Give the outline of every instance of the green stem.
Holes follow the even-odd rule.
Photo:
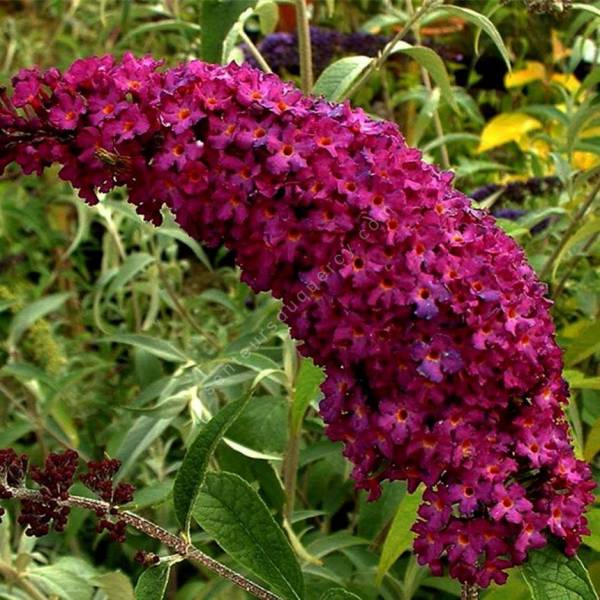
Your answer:
[[[306,0],[295,0],[296,13],[298,37],[299,57],[301,81],[301,88],[304,93],[308,94],[312,91],[313,83],[313,78],[312,51],[311,44],[308,12]]]
[[[425,0],[420,9],[412,15],[404,26],[385,47],[378,58],[372,60],[368,67],[364,70],[362,74],[348,90],[345,95],[345,98],[351,98],[362,86],[366,82],[373,72],[379,70],[383,65],[394,49],[397,42],[401,41],[412,28],[427,12],[441,3],[441,0]]]
[[[572,272],[579,261],[580,256],[575,256],[565,270],[552,294],[552,299],[555,301],[561,294]],[[585,256],[587,253],[598,240],[600,236],[600,233],[595,233],[582,248],[580,254]]]
[[[283,468],[283,481],[286,500],[285,505],[284,516],[287,521],[291,522],[291,517],[293,513],[295,501],[297,480],[297,473],[299,461],[299,455],[301,435],[301,431],[296,431],[290,426],[288,445],[286,450]]]
[[[443,126],[441,120],[438,109],[436,107],[433,113],[433,120],[436,134],[439,139],[443,138],[444,134]],[[421,78],[430,98],[433,92],[433,88],[430,76],[427,70],[423,67],[421,67]],[[449,154],[445,143],[440,144],[440,150],[442,165],[445,170],[450,170],[450,165]],[[414,36],[418,44],[422,43],[418,25],[415,20],[413,30]],[[407,0],[408,15],[414,16],[415,12],[413,7],[412,0]]]
[[[263,71],[267,73],[272,73],[272,70],[265,59],[251,39],[243,29],[240,30],[240,36],[248,48],[250,52],[257,62]]]
[[[38,588],[28,581],[24,576],[25,574],[18,571],[6,563],[0,562],[0,573],[10,585],[11,584],[19,588],[30,596],[34,600],[48,600],[47,596],[41,592]]]
[[[550,256],[541,270],[539,275],[540,279],[545,279],[551,271],[556,260],[574,233],[581,225],[581,221],[595,200],[600,191],[600,178],[598,182],[584,202],[580,206],[572,221],[563,234],[559,242],[555,247]]]

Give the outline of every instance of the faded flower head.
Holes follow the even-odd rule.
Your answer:
[[[19,524],[25,527],[25,534],[31,536],[45,536],[53,529],[58,532],[64,531],[69,516],[72,499],[69,494],[79,465],[79,454],[73,450],[49,454],[45,460],[43,469],[34,465],[28,466],[27,455],[17,455],[15,451],[10,449],[0,449],[0,499],[17,498],[21,504],[21,509],[18,519]],[[115,505],[127,503],[132,500],[135,488],[129,484],[121,482],[115,485],[112,481],[120,466],[120,461],[113,459],[87,462],[87,472],[81,476],[82,482],[105,502],[92,504],[98,518],[97,532],[106,530],[114,541],[125,542],[126,524],[120,517]],[[36,485],[38,489],[29,489],[25,487],[27,474]],[[0,518],[4,513],[4,509],[0,509]]]
[[[26,173],[38,172],[55,161],[62,165],[60,176],[75,185],[84,199],[96,203],[96,194],[123,184],[140,213],[158,223],[160,206],[167,204],[187,233],[211,246],[223,244],[234,251],[245,281],[256,291],[269,290],[284,302],[282,317],[302,344],[299,349],[327,371],[321,410],[330,438],[344,442],[344,455],[354,463],[353,478],[375,500],[385,479],[406,481],[411,491],[424,483],[425,491],[415,529],[418,560],[439,574],[446,565],[454,578],[482,586],[506,580],[506,568],[524,562],[530,549],[541,547],[552,534],[563,541],[565,552],[573,555],[587,530],[584,512],[594,486],[588,466],[574,458],[562,407],[569,396],[543,284],[537,279],[518,245],[498,228],[490,215],[472,208],[468,199],[451,186],[452,175],[422,161],[419,150],[407,147],[395,124],[371,120],[363,111],[304,96],[294,87],[245,65],[215,66],[196,61],[162,72],[156,60],[127,55],[118,63],[110,56],[77,61],[65,72],[24,70],[14,80],[14,97],[4,94],[0,120],[0,168],[15,160]],[[98,472],[95,485],[104,495],[103,478]]]

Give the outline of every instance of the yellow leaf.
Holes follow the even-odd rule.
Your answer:
[[[517,142],[520,148],[524,152],[529,152],[538,156],[545,159],[549,156],[551,149],[550,145],[546,141],[539,139],[532,139],[527,136],[524,136],[519,140]]]
[[[560,85],[572,93],[577,92],[581,85],[577,77],[572,74],[553,73],[551,77],[551,81],[556,83]]]
[[[600,137],[600,126],[596,126],[594,127],[588,128],[581,132],[580,135],[581,138],[598,137]]]
[[[594,167],[600,163],[600,158],[597,154],[590,152],[585,152],[577,151],[573,153],[571,163],[573,168],[581,170],[586,170],[590,169]]]
[[[542,126],[541,122],[527,114],[515,112],[516,113],[504,113],[495,117],[486,124],[481,134],[480,143],[476,153],[483,152],[495,147],[503,145],[510,142],[521,142],[528,132],[541,128]]]
[[[504,81],[506,88],[517,87],[523,86],[532,82],[546,79],[546,69],[542,63],[535,61],[527,61],[525,69],[515,70],[506,74]]]

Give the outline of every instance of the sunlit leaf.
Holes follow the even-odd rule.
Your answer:
[[[373,60],[371,57],[357,55],[359,56],[351,56],[340,59],[327,67],[321,74],[317,80],[313,88],[313,94],[322,96],[331,101],[340,101],[363,72]]]
[[[535,61],[527,61],[525,68],[513,71],[505,75],[504,83],[506,88],[518,87],[526,85],[535,81],[542,81],[546,79],[546,71],[545,67],[542,63]]]
[[[406,494],[400,503],[384,543],[377,569],[376,581],[379,586],[385,575],[400,556],[411,547],[415,534],[410,530],[417,518],[417,509],[421,502],[423,490],[420,488],[412,494]]]
[[[553,73],[551,77],[551,81],[560,85],[572,93],[576,93],[582,85],[575,75],[571,74]]]
[[[443,97],[450,104],[454,110],[458,111],[458,107],[446,68],[443,61],[437,53],[429,48],[421,46],[414,46],[402,40],[395,43],[391,52],[394,53],[403,53],[417,61],[430,75],[433,80],[440,89]]]
[[[515,112],[513,113],[503,113],[491,119],[486,125],[481,133],[480,142],[477,152],[481,153],[496,147],[512,142],[520,142],[529,132],[542,128],[542,123],[536,119],[524,113]]]

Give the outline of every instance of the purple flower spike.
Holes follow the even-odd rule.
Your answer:
[[[414,546],[420,563],[480,587],[505,582],[507,568],[525,562],[528,550],[542,546],[550,534],[563,540],[566,554],[573,555],[587,531],[584,513],[594,487],[589,467],[574,457],[562,408],[569,397],[545,291],[516,243],[499,229],[490,215],[472,208],[467,198],[451,187],[452,175],[422,161],[420,151],[407,147],[395,124],[371,120],[362,110],[303,96],[295,87],[246,65],[215,66],[195,61],[162,72],[157,61],[127,54],[119,64],[110,57],[79,60],[65,73],[24,70],[14,80],[13,100],[3,97],[0,106],[0,169],[14,161],[28,174],[58,161],[62,178],[71,182],[88,203],[117,185],[128,187],[130,200],[146,218],[159,223],[161,205],[170,207],[180,225],[192,236],[211,246],[224,244],[234,252],[245,282],[256,291],[269,290],[284,302],[281,317],[303,343],[299,349],[327,371],[321,410],[330,439],[342,441],[358,486],[376,500],[383,480],[405,480],[410,492],[425,484]]]

